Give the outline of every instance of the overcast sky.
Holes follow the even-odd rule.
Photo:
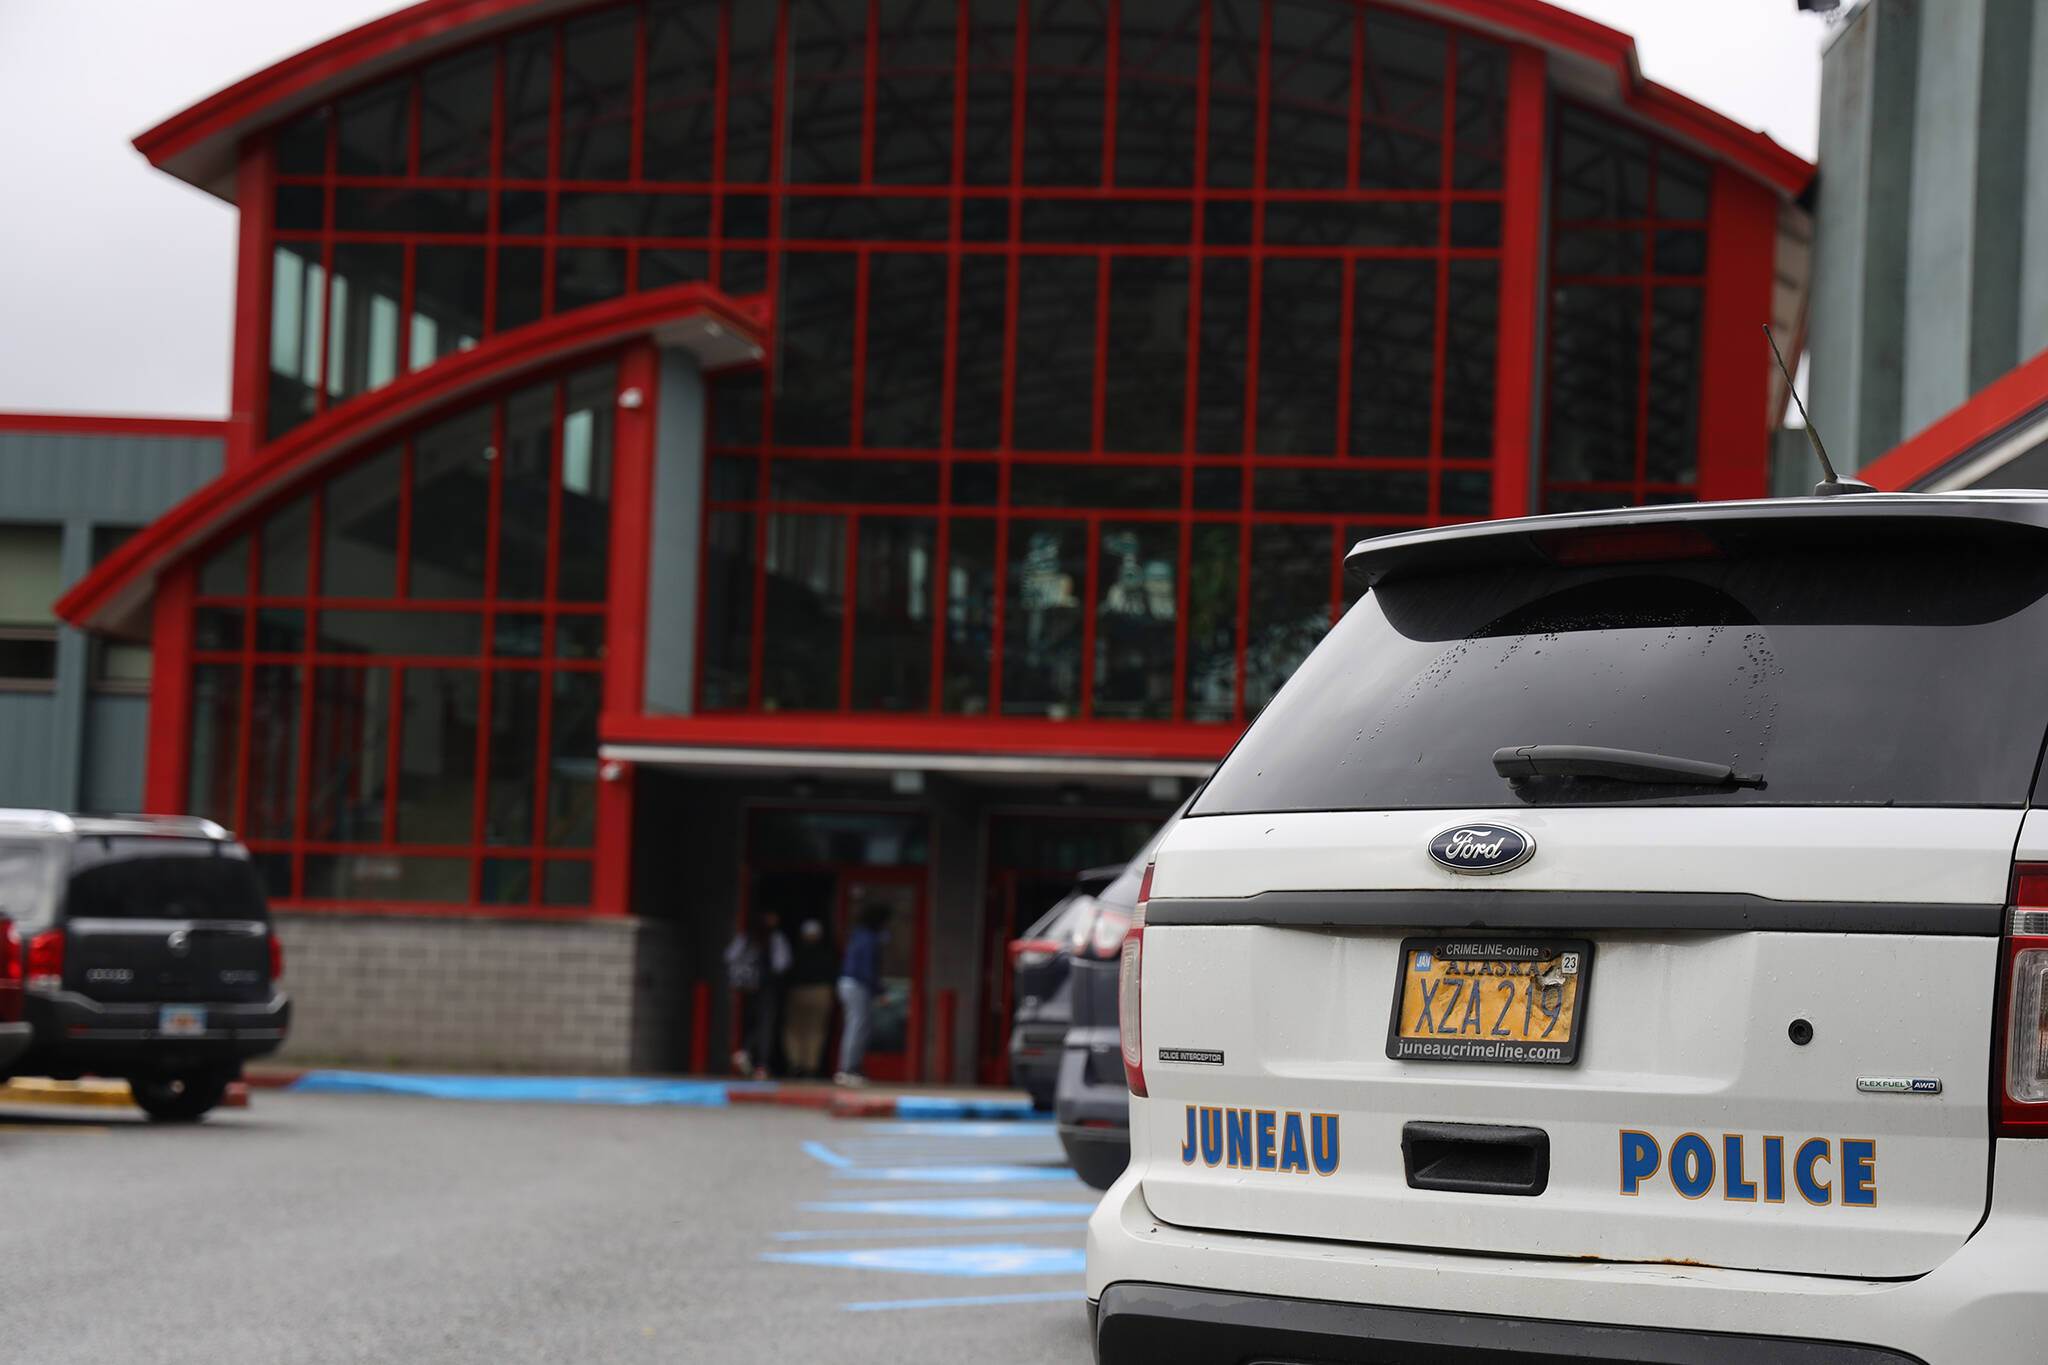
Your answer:
[[[390,0],[0,0],[0,269],[0,410],[218,416],[226,413],[233,296],[234,209],[149,167],[129,143],[134,135],[238,78],[336,33],[403,6]],[[1820,50],[1828,30],[1822,21],[1796,12],[1795,0],[1564,0],[1562,5],[1636,36],[1645,73],[1811,157],[1815,148]]]

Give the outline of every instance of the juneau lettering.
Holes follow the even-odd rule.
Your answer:
[[[1334,1175],[1340,1160],[1338,1115],[1188,1105],[1186,1109],[1186,1134],[1181,1151],[1182,1164],[1290,1174]]]
[[[1789,1161],[1787,1138],[1772,1134],[1755,1141],[1742,1134],[1720,1134],[1719,1149],[1702,1134],[1686,1132],[1665,1146],[1651,1133],[1635,1130],[1619,1131],[1620,1194],[1634,1197],[1661,1175],[1683,1199],[1702,1199],[1718,1188],[1725,1202],[1757,1203],[1774,1204],[1786,1204],[1788,1182],[1810,1206],[1876,1207],[1877,1143],[1869,1139],[1810,1137],[1792,1146]]]

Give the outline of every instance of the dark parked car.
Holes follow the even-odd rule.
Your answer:
[[[1008,946],[1008,955],[1013,985],[1013,1029],[1010,1040],[1010,1074],[1012,1083],[1026,1090],[1037,1109],[1053,1108],[1055,1086],[1069,1017],[1068,980],[1069,937],[1073,924],[1089,909],[1093,895],[1123,872],[1121,864],[1082,871],[1074,888]]]
[[[247,1060],[280,1047],[289,1027],[290,1003],[277,986],[283,963],[260,882],[247,850],[213,822],[188,817],[74,817],[46,811],[0,811],[0,912],[11,919],[23,1016],[34,1038],[0,1073],[71,1079],[87,1074],[126,1078],[138,1105],[155,1120],[194,1121],[216,1105]]]
[[[1055,1088],[1056,1129],[1071,1166],[1085,1182],[1097,1189],[1108,1189],[1129,1162],[1129,1096],[1122,1063],[1118,1024],[1118,992],[1121,949],[1136,905],[1143,874],[1153,852],[1187,807],[1185,803],[1074,920],[1067,940],[1071,962],[1066,983],[1070,1015]]]
[[[24,946],[18,928],[0,906],[0,1075],[5,1075],[5,1069],[33,1040],[33,1029],[22,1017],[22,980],[24,964]]]

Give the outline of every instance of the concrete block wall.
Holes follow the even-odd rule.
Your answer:
[[[626,918],[571,921],[278,913],[274,920],[286,954],[285,988],[295,1002],[292,1036],[277,1059],[289,1062],[614,1073],[668,1069],[673,1063],[680,989],[668,926]]]

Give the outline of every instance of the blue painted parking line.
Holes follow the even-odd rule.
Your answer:
[[[1035,1111],[1029,1100],[987,1100],[905,1095],[897,1100],[895,1110],[896,1118],[907,1120],[1020,1119],[1030,1117]]]
[[[635,1106],[724,1107],[731,1086],[724,1082],[596,1077],[499,1076],[394,1074],[341,1071],[310,1071],[287,1087],[296,1092],[339,1094],[384,1094],[472,1101],[539,1102]]]
[[[913,1136],[945,1139],[1041,1136],[1054,1130],[1050,1117],[1029,1119],[944,1122],[927,1121],[882,1123],[869,1126],[868,1132],[892,1137]]]
[[[917,1167],[847,1168],[836,1170],[835,1174],[846,1178],[913,1183],[946,1184],[992,1184],[1053,1182],[1070,1183],[1078,1181],[1073,1172],[1063,1167],[1009,1165],[944,1165]]]
[[[855,1213],[937,1219],[983,1220],[1039,1218],[1086,1218],[1096,1205],[1092,1202],[1034,1199],[969,1198],[890,1199],[807,1203],[799,1206],[806,1211]]]
[[[902,1227],[834,1230],[814,1229],[784,1231],[773,1234],[774,1240],[784,1242],[845,1240],[875,1238],[890,1239],[1030,1233],[1034,1234],[1055,1231],[1080,1231],[1086,1228],[1086,1219],[1069,1221],[1043,1221],[1035,1223],[995,1224],[978,1223],[959,1227]]]
[[[1034,1293],[877,1301],[850,1302],[842,1305],[847,1311],[864,1312],[1056,1302],[1078,1302],[1085,1298],[1083,1291],[1051,1291]]]
[[[1086,1267],[1082,1248],[1009,1243],[997,1244],[904,1247],[868,1247],[834,1250],[762,1253],[762,1260],[781,1263],[971,1278],[1080,1274]]]
[[[824,1144],[816,1141],[808,1141],[803,1144],[803,1150],[814,1159],[834,1169],[845,1169],[853,1165],[851,1159],[838,1154]]]

